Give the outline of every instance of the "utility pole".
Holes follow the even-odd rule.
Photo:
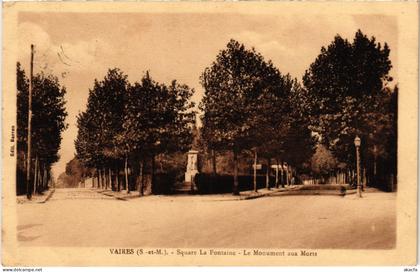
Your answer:
[[[30,78],[28,94],[28,100],[29,98],[28,107],[28,122],[27,143],[27,157],[26,180],[27,198],[31,200],[32,194],[32,187],[30,186],[31,176],[31,131],[32,109],[32,100],[33,78],[33,66],[34,50],[34,46],[35,45],[31,44],[31,50],[30,71]]]

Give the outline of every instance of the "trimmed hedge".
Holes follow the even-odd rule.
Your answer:
[[[195,176],[195,182],[197,189],[197,193],[202,194],[230,193],[234,192],[233,191],[233,175],[216,175],[204,173],[200,173]],[[253,175],[238,175],[238,185],[239,191],[253,190]],[[258,189],[266,187],[266,177],[258,174],[257,179],[257,187]],[[275,181],[274,177],[270,177],[270,187],[275,187]]]
[[[157,173],[154,175],[154,179],[152,183],[152,194],[159,195],[163,195],[172,194],[173,192],[173,185],[175,184],[176,180],[176,175],[173,173]]]

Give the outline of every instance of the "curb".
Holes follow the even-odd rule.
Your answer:
[[[341,192],[337,192],[334,190],[302,190],[301,191],[299,187],[294,187],[290,188],[286,188],[288,189],[282,188],[280,189],[276,188],[269,192],[262,193],[251,195],[240,197],[236,200],[245,200],[254,199],[262,197],[269,196],[276,193],[282,193],[280,194],[284,196],[291,195],[329,195],[345,197],[347,195],[351,195],[356,194],[356,190],[347,190],[343,193]]]
[[[55,191],[55,188],[54,188],[50,190],[47,196],[44,200],[39,201],[36,203],[42,204],[46,203],[52,196]]]
[[[347,190],[345,194],[346,195],[350,195],[358,193],[357,192],[357,190],[355,189],[350,189],[352,190]]]
[[[118,200],[120,200],[127,201],[127,200],[121,197],[116,196],[112,194],[105,192],[97,192],[100,193],[106,196],[113,197]]]
[[[299,185],[294,185],[294,187],[282,188],[271,188],[271,190],[267,192],[263,192],[259,193],[252,192],[251,194],[233,197],[229,199],[223,199],[219,201],[233,201],[246,200],[250,200],[272,195],[273,194],[279,193],[283,196],[292,195],[331,195],[344,197],[347,195],[351,195],[356,193],[356,190],[348,190],[344,193],[338,192],[335,190],[301,190]],[[123,201],[127,201],[132,198],[137,198],[140,196],[132,194],[128,194],[125,196],[118,196],[105,190],[93,190],[100,194],[114,198]]]
[[[123,201],[127,201],[132,198],[136,198],[140,197],[139,195],[129,194],[126,195],[128,196],[117,196],[112,193],[109,192],[105,190],[99,190],[101,191],[95,190],[94,191],[96,192],[103,195],[115,198],[115,199]]]
[[[285,191],[289,191],[289,189],[279,189],[275,188],[268,192],[262,193],[258,193],[253,195],[249,195],[241,197],[240,197],[236,200],[249,200],[258,198],[270,195],[276,193]]]

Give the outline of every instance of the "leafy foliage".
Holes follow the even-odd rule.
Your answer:
[[[86,111],[79,114],[78,119],[79,132],[75,142],[77,157],[85,166],[100,169],[115,168],[115,174],[119,176],[119,169],[124,165],[127,179],[128,171],[126,162],[131,165],[131,169],[138,175],[140,175],[139,163],[144,167],[148,165],[144,162],[148,159],[153,160],[150,166],[152,175],[154,175],[155,157],[160,154],[169,154],[179,151],[186,151],[191,144],[192,138],[190,126],[194,120],[195,113],[192,109],[194,104],[189,101],[194,91],[185,85],[179,84],[174,80],[169,86],[155,82],[147,71],[140,83],[136,82],[131,85],[124,74],[118,69],[111,69],[102,81],[95,80],[93,88],[90,92]],[[142,168],[143,173],[147,170]]]
[[[392,93],[387,85],[393,80],[388,74],[392,66],[389,57],[390,50],[387,44],[382,45],[376,42],[374,37],[369,38],[359,30],[356,34],[352,43],[337,35],[332,43],[326,48],[322,48],[320,54],[306,72],[303,78],[303,83],[307,91],[310,103],[310,117],[312,129],[320,134],[323,142],[341,162],[346,162],[351,168],[355,160],[355,153],[353,141],[357,134],[362,140],[362,159],[366,160],[374,145],[378,145],[384,150],[389,148],[384,139],[392,136],[392,113],[389,109],[390,97]]]
[[[300,105],[303,101],[303,92],[296,80],[291,78],[288,74],[282,75],[271,61],[265,61],[262,55],[258,53],[253,49],[249,50],[235,40],[231,40],[227,45],[226,49],[220,51],[212,65],[205,69],[200,79],[205,92],[200,108],[204,113],[202,117],[203,127],[201,131],[203,144],[210,150],[224,151],[229,150],[233,151],[235,160],[235,154],[247,150],[256,149],[260,155],[268,159],[281,157],[281,161],[286,159],[298,164],[308,159],[313,151],[314,140],[309,129],[304,117],[304,110]],[[301,147],[300,157],[296,151]],[[237,167],[236,161],[233,167]]]
[[[32,108],[31,155],[32,159],[37,158],[40,166],[49,172],[52,164],[58,161],[59,157],[58,153],[62,139],[61,134],[68,126],[65,121],[67,114],[65,107],[66,102],[65,99],[66,89],[60,85],[58,79],[52,75],[46,75],[42,73],[35,75],[33,79],[32,102]],[[17,161],[18,167],[18,193],[23,192],[25,182],[22,173],[27,171],[25,161],[27,151],[28,129],[28,103],[29,81],[19,62],[17,64],[17,145],[18,157]],[[39,190],[45,189],[40,185]],[[36,170],[31,168],[31,172]]]

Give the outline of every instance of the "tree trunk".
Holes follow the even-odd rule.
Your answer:
[[[344,183],[347,184],[348,184],[348,171],[349,170],[345,169],[343,175],[344,173]]]
[[[99,168],[99,172],[101,180],[101,185],[102,189],[105,189],[106,185],[106,183],[105,174],[103,169]]]
[[[128,179],[128,156],[126,156],[125,161],[125,183],[127,194],[131,193],[130,192],[129,184]]]
[[[213,175],[216,175],[217,174],[216,163],[216,153],[214,149],[213,148],[211,152],[212,160],[212,169]]]
[[[98,173],[98,188],[99,186],[102,190],[104,187],[104,182],[102,177],[101,170],[100,168],[97,169]]]
[[[109,174],[109,170],[110,172],[109,167],[107,172],[106,170],[108,169],[104,168],[104,175],[106,176],[106,180],[108,184],[108,188],[111,189],[112,189],[111,182],[111,178]]]
[[[115,172],[117,187],[117,188],[118,193],[121,189],[121,182],[119,176],[119,169],[120,168],[116,167],[116,174]]]
[[[281,162],[281,169],[280,169],[281,171],[280,180],[282,188],[283,188],[285,187],[284,176],[283,162]]]
[[[155,156],[153,153],[151,160],[151,183],[152,191],[153,191],[155,180]]]
[[[100,182],[99,171],[100,170],[96,169],[97,184],[97,188],[100,188]]]
[[[233,195],[239,195],[238,182],[238,164],[237,153],[235,149],[233,152],[234,169],[234,173],[233,190]]]
[[[362,190],[364,191],[367,185],[366,178],[366,168],[363,168],[362,171]]]
[[[254,154],[254,161],[253,178],[253,182],[254,192],[257,192],[257,160],[258,160],[257,156],[257,152],[255,149]]]
[[[160,154],[158,158],[159,158],[160,170],[162,174],[164,172],[163,163],[163,154]]]
[[[278,188],[279,188],[279,161],[276,157],[276,170],[275,183],[275,187]]]
[[[103,169],[100,168],[99,171],[100,171],[101,179],[102,188],[105,189],[106,189],[106,179],[104,177]]]
[[[39,163],[38,176],[38,191],[39,193],[43,192],[43,167],[41,163]]]
[[[114,191],[115,189],[115,188],[112,177],[112,172],[111,168],[108,168],[108,173],[110,184],[111,190]]]
[[[41,193],[42,191],[42,165],[39,161],[38,172],[38,184],[37,189],[38,193]]]
[[[270,170],[271,158],[267,158],[267,162],[266,177],[266,189],[270,190]]]
[[[44,163],[40,169],[39,174],[40,172],[40,179],[39,184],[40,184],[39,188],[40,186],[40,190],[42,193],[45,189],[44,184],[44,173],[45,165]]]
[[[53,186],[51,187],[55,188],[55,183],[53,183],[51,184],[52,181],[51,176],[50,170],[48,168],[47,173],[47,188],[49,188],[49,186]]]
[[[106,169],[104,168],[102,168],[101,171],[101,175],[103,182],[104,180],[105,189],[108,189],[108,181],[106,173]]]
[[[36,155],[35,163],[34,176],[34,184],[33,193],[35,194],[37,190],[38,182],[38,155]]]
[[[44,190],[47,190],[47,181],[46,183],[47,179],[47,172],[46,168],[47,168],[46,164],[44,164],[43,182],[43,186]]]
[[[101,188],[101,177],[100,170],[101,169],[97,168],[97,176],[98,188]]]
[[[337,184],[341,184],[340,177],[340,171],[338,168],[335,172],[336,176],[336,182]]]
[[[140,166],[140,195],[143,196],[144,194],[144,185],[145,169],[144,171],[145,165],[145,159],[143,159]]]
[[[374,154],[373,165],[373,179],[376,180],[377,174],[377,149],[376,145],[374,145],[374,149],[373,150]]]

